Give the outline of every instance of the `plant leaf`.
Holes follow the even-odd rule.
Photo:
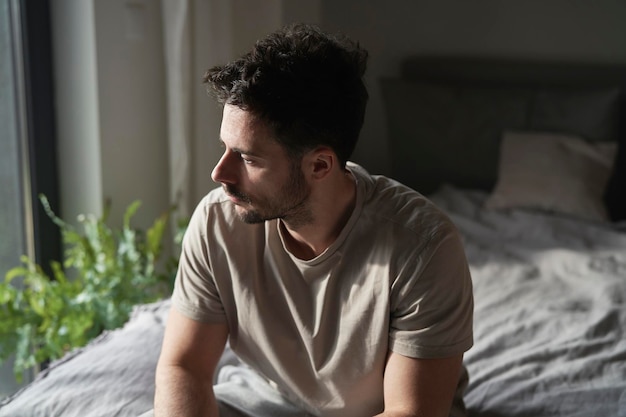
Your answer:
[[[126,210],[124,215],[123,224],[124,229],[130,229],[130,221],[138,209],[141,204],[141,200],[136,200],[130,204]]]

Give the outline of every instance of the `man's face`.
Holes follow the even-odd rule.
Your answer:
[[[225,151],[212,173],[212,179],[216,182],[220,183],[235,205],[237,213],[242,220],[248,223],[258,223],[277,218],[302,223],[310,218],[307,203],[310,191],[301,168],[300,160],[294,161],[273,137],[273,131],[267,124],[250,113],[231,105],[225,105],[220,132],[220,138]]]

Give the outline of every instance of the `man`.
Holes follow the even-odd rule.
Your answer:
[[[259,40],[251,51],[230,64],[207,70],[205,81],[224,108],[220,136],[225,151],[211,176],[221,187],[209,193],[197,207],[186,232],[177,279],[156,377],[155,416],[365,416],[463,416],[462,390],[467,378],[462,363],[463,353],[472,346],[472,292],[469,271],[459,235],[449,219],[420,194],[385,177],[371,176],[360,166],[347,162],[356,144],[363,121],[368,94],[362,80],[368,54],[351,40],[326,34],[311,25],[293,25]],[[249,368],[222,384],[213,385],[213,377],[227,341],[234,352]]]

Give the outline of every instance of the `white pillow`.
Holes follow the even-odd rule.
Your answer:
[[[579,137],[565,134],[506,131],[503,136],[500,152],[498,180],[494,190],[486,202],[486,207],[492,209],[519,208],[539,209],[578,217],[589,220],[604,221],[608,219],[607,211],[603,201],[603,194],[610,175],[617,148],[617,143],[605,142],[590,143]]]

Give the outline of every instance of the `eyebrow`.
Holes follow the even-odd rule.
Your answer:
[[[259,154],[251,150],[248,150],[236,147],[232,147],[230,148],[233,152],[249,156],[260,158],[262,158],[263,157]],[[219,139],[221,146],[226,147],[226,145],[224,141],[220,138]]]

